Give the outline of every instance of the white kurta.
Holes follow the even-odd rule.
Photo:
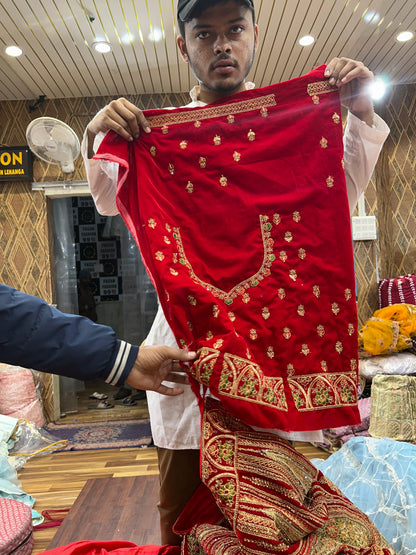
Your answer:
[[[168,449],[200,449],[200,413],[196,398],[189,386],[184,386],[184,394],[170,398],[148,390],[147,396],[153,440],[156,446]],[[351,215],[352,214],[363,191],[367,187],[383,144],[389,133],[389,128],[379,116],[375,115],[373,128],[349,113],[344,134],[344,156],[347,191]],[[107,216],[119,214],[115,202],[118,173],[118,165],[112,162],[88,159],[86,135],[84,135],[81,150],[84,159],[90,190],[99,213]],[[177,347],[176,341],[160,306],[145,345],[164,345]],[[278,435],[296,441],[321,441],[322,431],[300,432],[287,432],[275,430]],[[192,101],[187,107],[205,106],[197,99],[197,86],[191,92]],[[94,151],[96,151],[105,134],[101,133],[96,136],[94,143]],[[253,88],[252,84],[247,83],[247,88]]]

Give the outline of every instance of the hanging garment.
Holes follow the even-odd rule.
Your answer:
[[[110,131],[95,155],[120,164],[117,203],[121,215],[135,237],[169,323],[180,346],[199,351],[190,374],[208,389],[228,410],[249,425],[293,431],[311,430],[358,423],[357,396],[357,326],[350,224],[343,166],[342,121],[338,94],[323,77],[323,66],[303,77],[269,87],[245,91],[203,107],[144,112],[152,131],[131,144]]]

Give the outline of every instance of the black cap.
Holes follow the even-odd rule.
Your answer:
[[[194,8],[199,4],[200,0],[178,0],[177,11],[178,15],[178,19],[182,21],[186,21],[189,17]],[[248,6],[254,8],[253,0],[245,0]]]

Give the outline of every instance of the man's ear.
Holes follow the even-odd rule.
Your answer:
[[[186,44],[184,39],[180,34],[177,38],[177,45],[179,49],[183,59],[185,62],[189,62],[189,59],[187,53]]]

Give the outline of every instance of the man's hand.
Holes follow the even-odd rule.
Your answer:
[[[373,73],[361,62],[342,57],[343,58],[334,58],[329,62],[325,71],[325,77],[329,77],[329,83],[339,88],[341,102],[348,110],[370,126],[373,124],[374,113],[373,104],[369,90],[374,78]]]
[[[180,365],[178,361],[187,362],[191,361],[196,358],[196,353],[164,346],[142,346],[139,350],[135,363],[126,381],[130,385],[135,389],[146,390],[152,390],[165,395],[174,396],[183,393],[182,389],[178,387],[169,387],[162,384],[164,380],[179,383],[188,384],[187,377]]]
[[[126,140],[131,141],[140,136],[140,130],[142,129],[149,134],[151,130],[143,112],[125,98],[120,98],[111,102],[96,115],[87,126],[88,146],[88,157],[92,159],[93,153],[93,144],[95,136],[100,132],[105,132],[113,130]]]

